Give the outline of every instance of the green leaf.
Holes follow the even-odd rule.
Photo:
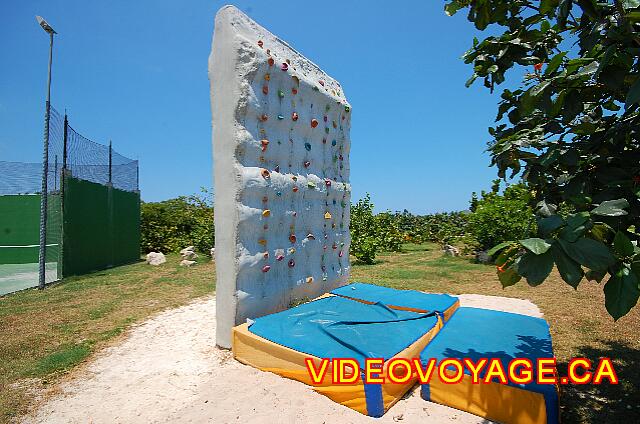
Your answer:
[[[600,283],[605,276],[606,275],[606,271],[598,271],[590,270],[585,273],[586,280],[590,281],[594,281],[598,283]]]
[[[557,243],[554,243],[551,249],[554,261],[563,280],[574,288],[577,288],[584,275],[583,271],[579,264],[569,257]]]
[[[545,76],[548,76],[557,70],[562,63],[563,59],[565,56],[567,52],[560,52],[553,57],[547,66],[544,73]]]
[[[541,200],[536,206],[536,213],[541,216],[546,217],[553,215],[554,215],[557,209],[557,206],[548,202],[544,200]]]
[[[551,82],[550,80],[546,80],[531,88],[530,92],[530,96],[534,99],[538,98],[543,91],[548,87]]]
[[[593,214],[604,216],[618,216],[627,215],[627,213],[624,209],[628,208],[629,204],[626,199],[622,199],[610,200],[604,201],[597,207],[590,212]]]
[[[547,14],[552,11],[558,6],[559,2],[559,0],[541,0],[539,10],[540,14]]]
[[[551,233],[564,225],[564,220],[558,215],[552,215],[538,220],[538,230],[545,236],[551,235]]]
[[[634,246],[631,241],[622,231],[618,231],[615,236],[614,241],[614,248],[620,257],[628,257],[634,255]]]
[[[551,245],[544,240],[539,238],[528,238],[530,239],[520,240],[520,244],[527,249],[536,255],[542,254],[548,251]]]
[[[498,276],[499,280],[504,288],[514,285],[521,279],[521,276],[517,273],[513,267],[510,267],[503,271],[498,270]]]
[[[478,77],[479,76],[475,73],[466,81],[465,86],[467,88],[469,88]]]
[[[588,238],[582,238],[574,242],[568,242],[562,239],[557,240],[568,256],[580,264],[585,266],[590,269],[595,270],[605,270],[615,263],[615,258],[611,253],[607,246],[601,242]]]
[[[632,9],[640,7],[640,0],[622,0],[622,4],[625,9]]]
[[[629,108],[632,105],[636,103],[640,102],[640,76],[631,87],[628,92],[626,97],[625,104],[625,108]]]
[[[514,243],[513,241],[506,241],[495,246],[487,251],[487,255],[492,256],[497,253],[497,252]]]
[[[635,273],[632,273],[629,268],[623,266],[619,271],[612,275],[604,287],[605,299],[605,306],[610,315],[617,321],[621,317],[627,314],[636,304],[640,295],[640,290],[638,287],[638,278]]]
[[[519,275],[526,278],[527,282],[530,286],[539,286],[548,277],[553,267],[554,263],[553,257],[551,251],[546,252],[538,255],[528,252],[523,255],[517,265],[517,271]]]

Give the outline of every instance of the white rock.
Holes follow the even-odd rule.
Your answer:
[[[185,248],[179,251],[181,252],[178,252],[182,255],[184,255],[188,253],[189,252],[195,252],[195,247],[193,246],[189,246]]]
[[[183,260],[180,262],[180,266],[189,267],[190,267],[195,264],[196,264],[196,261],[188,260]]]
[[[198,255],[193,251],[188,250],[181,254],[183,260],[194,260],[198,258]]]
[[[164,254],[160,252],[151,252],[146,255],[146,262],[150,265],[152,265],[157,266],[166,262],[166,258]]]
[[[215,248],[211,248],[210,250],[210,254],[213,262],[214,260],[215,262]]]
[[[459,249],[453,246],[446,244],[443,248],[444,254],[448,256],[458,256],[461,254],[460,253]]]

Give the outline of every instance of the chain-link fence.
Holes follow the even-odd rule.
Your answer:
[[[127,208],[135,207],[135,198],[139,204],[138,181],[138,161],[129,159],[113,150],[111,146],[99,144],[81,135],[68,124],[67,117],[51,107],[49,129],[46,202],[41,202],[43,163],[32,163],[0,161],[0,241],[0,295],[38,285],[39,277],[40,216],[41,205],[45,203],[46,233],[44,270],[46,284],[55,281],[66,275],[63,268],[65,222],[63,218],[65,210],[74,209],[69,216],[78,216],[85,203],[99,201],[101,196],[109,200],[102,203],[102,209],[111,209],[106,212],[99,210],[95,212],[118,216],[110,199],[119,197],[105,191],[129,192]],[[65,187],[73,181],[83,181],[97,184],[83,188],[83,196],[65,194]],[[78,258],[67,258],[66,263],[73,264]],[[127,215],[127,220],[140,218]],[[74,233],[74,226],[68,232]],[[91,200],[86,197],[94,194]],[[105,262],[105,266],[113,265]]]

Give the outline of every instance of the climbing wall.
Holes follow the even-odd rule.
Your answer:
[[[230,348],[231,327],[249,319],[286,309],[295,302],[312,298],[345,284],[349,273],[349,216],[350,196],[349,175],[350,123],[351,111],[340,84],[287,44],[260,26],[234,7],[226,5],[216,16],[212,50],[209,62],[213,124],[216,250],[217,344]]]

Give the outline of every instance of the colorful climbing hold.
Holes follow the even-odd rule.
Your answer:
[[[284,255],[280,254],[276,256],[276,260],[278,261],[282,261],[284,259]]]
[[[318,126],[318,122],[315,118],[311,120],[311,126],[312,128],[316,128]]]
[[[262,245],[266,245],[267,244],[267,240],[263,238],[262,238],[258,240],[258,243]]]
[[[331,185],[331,180],[327,179],[325,181],[325,185],[328,187],[332,186]]]
[[[312,284],[314,282],[314,278],[311,276],[310,276],[306,278],[306,283],[308,284]]]
[[[281,70],[283,71],[287,71],[289,67],[288,63],[284,62],[283,62],[281,66]]]
[[[331,146],[336,146],[337,143],[335,139],[333,139],[331,144],[333,145]]]
[[[266,210],[263,210],[262,215],[264,217],[269,217],[271,213],[272,212],[268,209],[264,209]]]
[[[274,169],[275,172],[279,173],[280,171],[280,167],[281,166],[277,165],[276,166]]]
[[[264,259],[268,259],[269,257],[269,253],[268,251],[263,253],[263,257]]]
[[[257,43],[260,48],[264,47],[263,46],[263,41],[261,40],[260,39]]]
[[[310,233],[309,233],[306,238],[310,240],[315,240],[315,238],[314,234]]]
[[[268,95],[269,89],[270,88],[266,85],[265,84],[262,88],[262,90],[263,94]]]
[[[260,116],[260,120],[263,122],[266,122],[268,120],[268,116],[267,114],[263,114]]]
[[[262,272],[266,273],[267,272],[272,268],[268,265],[266,265],[262,267]]]
[[[267,148],[269,144],[269,141],[265,139],[261,140],[261,150],[264,152]]]
[[[345,105],[344,109],[346,113],[350,112],[350,107],[349,105]]]
[[[264,78],[264,80],[269,81],[270,79],[270,75],[269,73],[265,73]]]
[[[292,119],[293,121],[297,121],[299,117],[299,115],[295,112],[293,112],[292,115]]]
[[[292,192],[298,192],[299,188],[296,186],[294,186],[292,190],[294,191]]]
[[[268,60],[268,64],[269,66],[273,66],[275,62],[273,58],[269,57]]]
[[[339,251],[339,252],[338,256],[341,257],[343,256],[343,251]]]
[[[278,90],[278,97],[280,98],[284,98],[285,94],[284,95],[284,91],[280,90]]]
[[[332,217],[331,213],[327,211],[326,213],[325,211],[324,218],[328,220],[332,218]]]
[[[311,150],[311,144],[307,142],[304,145],[306,150],[309,151]]]
[[[305,168],[308,168],[310,166],[311,162],[307,160],[306,162],[305,160],[303,164]]]
[[[292,259],[288,261],[288,265],[291,269],[292,268],[295,266],[295,261]]]
[[[310,181],[308,181],[307,184],[308,188],[316,188],[316,184],[314,182]]]
[[[266,169],[261,169],[261,174],[264,179],[268,179],[270,178],[270,174],[268,170]]]
[[[293,244],[296,243],[297,239],[295,234],[291,234],[289,237],[289,241]]]
[[[323,80],[320,80],[318,81],[321,86],[324,86],[325,84]]]
[[[267,203],[268,202],[268,198],[267,196],[263,196],[262,201],[263,203]]]
[[[279,198],[282,194],[282,192],[281,191],[277,191],[276,194]]]

